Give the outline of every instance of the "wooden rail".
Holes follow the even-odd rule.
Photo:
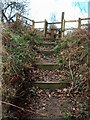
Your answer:
[[[30,19],[20,14],[18,14],[20,18],[21,17],[24,18],[32,22],[33,20]]]
[[[19,21],[23,22],[24,23],[25,23],[31,27],[33,32],[35,24],[34,20],[32,20],[18,13],[16,13],[16,21],[18,26]],[[21,19],[19,18],[23,18],[31,22],[31,24],[28,24],[29,23],[22,21],[24,20],[19,20]]]
[[[35,23],[44,23],[44,21],[35,21]]]
[[[47,24],[61,24],[61,22],[50,22]]]
[[[75,29],[81,29],[82,26],[90,26],[90,24],[88,23],[87,24],[82,24],[82,21],[85,21],[85,20],[90,20],[90,18],[80,18],[78,20],[66,20],[64,19],[64,12],[62,12],[61,22],[49,22],[46,19],[44,21],[35,21],[28,18],[24,16],[17,13],[16,15],[16,20],[18,25],[18,22],[20,20],[20,17],[23,18],[31,22],[31,25],[30,25],[33,31],[35,29],[35,24],[40,24],[41,23],[45,24],[43,25],[43,28],[40,28],[40,29],[43,29],[43,31],[44,33],[43,33],[46,38],[46,35],[47,35],[48,25],[51,25],[52,24],[54,25],[55,24],[56,25],[56,24],[60,24],[60,28],[61,28],[61,38],[63,38],[64,37],[64,33],[66,30],[75,30]],[[65,26],[66,23],[75,23],[75,22],[78,23],[78,25],[77,28],[74,28],[72,27],[72,28],[67,28]],[[28,24],[29,25],[29,24]],[[39,28],[38,28],[39,29]],[[58,28],[57,29],[58,29]]]
[[[67,22],[78,22],[78,20],[67,20],[69,21],[64,21]]]

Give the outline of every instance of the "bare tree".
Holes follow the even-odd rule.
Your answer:
[[[29,9],[28,5],[29,5],[27,1],[28,0],[23,1],[25,0],[20,1],[16,0],[18,1],[7,0],[3,0],[4,8],[3,6],[2,15],[2,21],[6,20],[7,22],[14,21],[14,18],[17,12],[19,12],[21,14],[26,14],[27,13],[27,9]]]

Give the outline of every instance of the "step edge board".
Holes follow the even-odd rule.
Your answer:
[[[64,81],[56,82],[51,82],[39,81],[34,82],[37,84],[70,84],[70,82],[62,82]]]
[[[60,66],[62,64],[54,63],[49,63],[47,62],[48,63],[43,62],[45,63],[42,62],[38,63],[40,62],[36,63],[36,65],[56,65]]]

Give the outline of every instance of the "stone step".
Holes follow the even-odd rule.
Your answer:
[[[54,54],[58,54],[58,52],[53,50],[40,50],[40,53],[45,55],[46,56],[50,56]]]
[[[67,81],[63,82],[65,81],[55,82],[47,82],[40,81],[33,83],[37,86],[42,89],[59,89],[68,88],[70,86],[70,82],[65,82]]]
[[[36,66],[41,69],[46,70],[52,70],[59,69],[60,68],[62,64],[54,63],[36,63]]]

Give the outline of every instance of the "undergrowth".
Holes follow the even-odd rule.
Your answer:
[[[21,25],[17,27],[20,27],[20,28],[14,27],[14,24],[13,27],[9,25],[9,27],[5,27],[3,30],[2,34],[3,50],[3,55],[2,59],[3,65],[3,71],[2,92],[3,95],[2,100],[4,101],[3,104],[3,118],[8,117],[13,119],[14,117],[16,118],[20,118],[28,113],[30,114],[34,114],[34,112],[31,107],[28,111],[27,109],[28,99],[29,97],[29,102],[32,102],[33,98],[34,100],[35,92],[35,88],[33,85],[34,80],[33,79],[34,74],[33,71],[35,68],[35,54],[36,54],[35,50],[35,46],[37,43],[38,39],[39,39],[37,35],[33,35],[35,34],[32,32],[30,32],[26,33],[26,28],[21,29],[21,26]]]
[[[43,39],[34,32],[29,29],[29,28],[19,25],[18,27],[14,24],[13,23],[13,27],[9,25],[9,27],[4,28],[3,33],[2,31],[3,38],[2,36],[3,44],[3,56],[2,60],[3,64],[3,79],[2,83],[3,103],[3,117],[15,118],[19,118],[23,117],[24,118],[29,115],[29,116],[34,114],[35,112],[35,107],[34,110],[30,106],[28,109],[28,105],[33,103],[33,102],[36,98],[36,89],[34,85],[33,84],[35,81],[33,76],[35,76],[35,73],[33,72],[36,68],[35,63],[35,57],[37,53],[37,46],[38,42]],[[76,31],[65,37],[63,41],[59,41],[57,45],[54,48],[54,50],[60,52],[59,57],[55,61],[62,64],[61,71],[64,76],[64,79],[71,82],[71,87],[67,90],[68,92],[68,97],[70,96],[73,103],[73,99],[76,100],[72,110],[73,111],[65,111],[64,117],[69,118],[73,116],[82,118],[82,119],[87,116],[87,109],[88,109],[86,104],[88,96],[88,78],[88,65],[87,67],[88,62],[87,41],[88,39],[87,34],[88,34],[86,30]],[[80,101],[81,100],[83,100],[83,103]]]
[[[88,40],[89,42],[88,35],[88,30],[84,29],[83,30],[79,30],[72,33],[66,36],[65,36],[63,40],[58,42],[56,46],[55,45],[54,50],[58,51],[60,53],[58,59],[57,57],[56,62],[61,63],[63,67],[60,70],[64,72],[65,81],[66,79],[71,82],[71,86],[68,90],[68,95],[70,95],[74,100],[79,101],[79,107],[76,107],[79,109],[73,112],[71,111],[65,113],[65,116],[68,117],[72,116],[72,115],[76,117],[76,118],[83,119],[87,119],[88,113],[88,97],[89,93],[88,90],[89,86],[88,77],[89,74],[88,73],[89,70],[88,65],[89,54],[88,47],[89,47]],[[76,112],[79,110],[78,114],[76,115],[75,116]],[[80,99],[81,96],[81,101],[78,100]],[[83,105],[85,104],[86,106]]]

